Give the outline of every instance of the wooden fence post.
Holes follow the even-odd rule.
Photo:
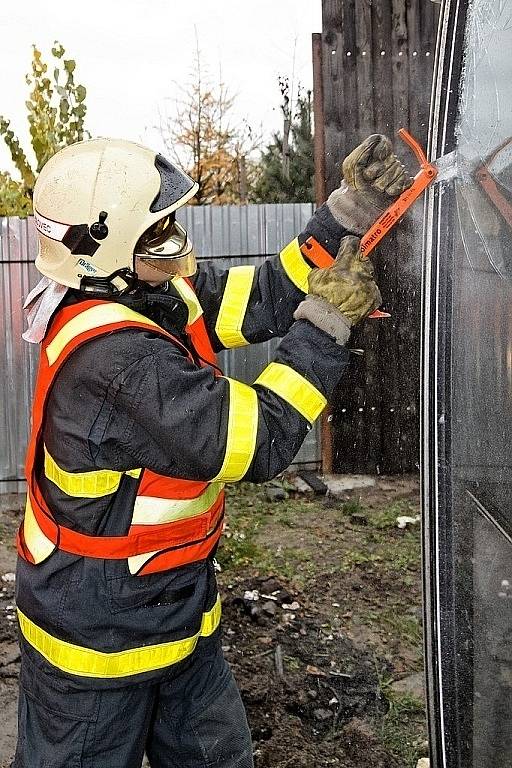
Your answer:
[[[326,196],[339,184],[341,161],[364,137],[372,133],[384,133],[391,138],[397,151],[412,173],[416,171],[415,160],[396,137],[397,129],[405,125],[425,146],[427,138],[428,115],[438,9],[433,3],[419,0],[323,0],[322,63],[323,80]],[[417,203],[412,213],[375,253],[374,263],[385,306],[393,315],[389,321],[367,321],[354,331],[352,343],[365,350],[364,358],[354,358],[333,399],[333,464],[335,471],[399,473],[416,470],[418,464],[419,444],[418,404],[419,390],[419,316],[420,296],[419,233],[421,229],[421,203]]]

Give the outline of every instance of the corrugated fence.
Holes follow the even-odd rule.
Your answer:
[[[24,326],[22,307],[23,300],[40,277],[34,266],[36,238],[32,219],[0,218],[0,295],[3,309],[0,313],[1,338],[0,351],[1,388],[0,395],[0,493],[24,491],[23,468],[29,426],[31,397],[38,357],[38,347],[24,342],[21,337]],[[260,264],[266,256],[276,253],[299,233],[313,212],[312,204],[287,204],[281,205],[217,206],[187,207],[179,217],[190,232],[200,259],[214,259],[222,267],[240,264]],[[274,341],[222,353],[221,364],[227,375],[251,383],[270,360],[278,341]],[[296,463],[316,463],[320,460],[318,432],[317,427],[310,433],[296,459]]]

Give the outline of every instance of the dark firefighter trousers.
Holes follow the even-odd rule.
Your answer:
[[[145,750],[152,768],[252,768],[253,762],[250,732],[238,689],[218,641],[198,648],[188,664],[173,678],[157,684],[133,685],[122,688],[101,690],[80,689],[35,667],[23,653],[20,683],[19,716],[20,730],[16,755],[12,768],[140,768]]]

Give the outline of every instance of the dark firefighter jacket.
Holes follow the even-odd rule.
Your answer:
[[[348,363],[349,352],[307,321],[293,322],[293,313],[307,289],[307,276],[312,267],[336,255],[344,231],[322,205],[296,241],[258,267],[243,266],[221,271],[209,262],[200,264],[187,293],[170,284],[168,288],[124,298],[123,302],[171,334],[176,343],[149,328],[127,328],[93,338],[74,349],[57,374],[47,398],[42,429],[44,452],[40,449],[33,466],[39,490],[56,523],[75,532],[98,537],[124,537],[131,526],[140,468],[174,480],[177,484],[198,483],[206,487],[236,479],[263,483],[288,467]],[[23,651],[38,665],[83,687],[111,687],[170,675],[198,645],[215,639],[221,615],[213,564],[214,547],[207,556],[158,573],[135,573],[127,558],[116,559],[84,556],[59,549],[57,540],[56,551],[37,564],[18,558],[17,597]],[[202,307],[208,341],[216,351],[281,337],[272,362],[251,387],[233,382],[208,361],[208,352],[187,335],[187,326]],[[79,484],[105,473],[118,476],[117,488],[102,495],[73,490]],[[234,435],[254,434],[244,444],[245,455],[232,457]],[[68,306],[84,300],[79,293],[70,292],[63,303]],[[243,474],[227,470],[234,462]],[[238,397],[240,386],[250,397]]]

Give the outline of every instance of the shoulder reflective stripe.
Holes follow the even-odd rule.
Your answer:
[[[112,323],[126,321],[134,321],[151,327],[160,328],[157,324],[140,314],[120,304],[113,302],[94,306],[85,310],[67,322],[46,347],[46,353],[49,364],[53,365],[67,344],[74,338],[80,334]]]
[[[224,483],[211,483],[199,497],[191,499],[177,500],[146,496],[137,496],[132,517],[132,524],[143,525],[151,525],[175,521],[190,518],[204,513],[214,504],[223,488]]]
[[[289,279],[304,293],[308,293],[308,276],[312,270],[303,258],[297,237],[280,252],[280,259],[284,270]]]
[[[172,280],[174,286],[183,300],[186,304],[189,312],[188,319],[188,326],[193,323],[203,314],[203,310],[197,297],[193,290],[184,278],[179,277]]]
[[[248,343],[241,331],[248,305],[255,272],[255,266],[238,266],[230,268],[219,311],[215,328],[216,334],[225,348],[233,348],[247,345]]]
[[[254,383],[260,385],[274,392],[287,402],[306,418],[309,422],[313,423],[327,404],[327,400],[318,389],[292,368],[281,363],[271,363],[262,373]]]
[[[34,623],[18,609],[18,617],[21,631],[26,641],[34,648],[52,665],[65,672],[79,676],[97,678],[120,678],[152,671],[177,663],[192,653],[199,638],[211,636],[219,625],[221,616],[220,596],[210,611],[203,613],[201,627],[198,633],[182,640],[110,653],[105,653],[57,639]]]
[[[220,480],[227,482],[239,481],[247,471],[254,455],[258,425],[258,401],[256,391],[251,387],[238,381],[225,377],[229,384],[229,397],[230,395],[226,452],[223,464],[220,471],[213,481]]]
[[[45,476],[61,490],[69,496],[85,498],[99,498],[116,492],[124,474],[137,478],[141,475],[142,469],[129,470],[124,473],[118,471],[106,470],[72,473],[60,468],[44,446],[44,460]]]
[[[56,546],[41,530],[34,515],[29,497],[27,496],[25,511],[23,523],[23,536],[25,544],[33,558],[35,564],[39,564],[48,558],[55,550]]]

